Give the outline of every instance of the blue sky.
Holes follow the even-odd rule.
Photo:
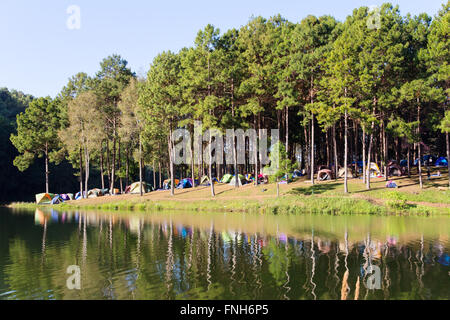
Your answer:
[[[387,1],[370,0],[366,1],[348,0],[270,0],[183,1],[167,0],[163,1],[145,0],[93,0],[89,1],[81,0],[0,0],[0,28],[1,32],[0,65],[0,86],[19,90],[38,96],[55,96],[67,82],[69,77],[81,71],[93,75],[98,70],[100,61],[105,57],[113,53],[118,53],[128,61],[131,68],[139,74],[144,75],[148,69],[150,62],[160,52],[166,50],[177,51],[183,47],[192,45],[197,31],[210,23],[224,31],[233,27],[238,28],[246,23],[253,14],[268,17],[279,13],[292,22],[297,22],[309,14],[320,16],[326,14],[332,15],[343,22],[355,7],[377,5]],[[410,13],[414,15],[424,12],[434,16],[446,0],[392,0],[391,3],[399,5],[402,14]],[[69,15],[66,11],[70,5],[77,5],[81,10],[81,28],[77,30],[69,30],[66,25]]]

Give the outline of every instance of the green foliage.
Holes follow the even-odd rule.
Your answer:
[[[55,150],[59,144],[58,133],[60,126],[58,107],[55,102],[48,98],[40,98],[31,102],[28,108],[17,116],[17,134],[12,134],[10,139],[20,154],[14,161],[14,164],[19,170],[24,171],[29,167],[36,157],[49,156],[51,151]]]
[[[407,199],[405,195],[397,191],[393,191],[387,194],[388,201],[386,201],[386,205],[391,209],[396,210],[404,210],[408,208]]]
[[[272,146],[272,150],[269,158],[271,163],[265,169],[266,175],[269,169],[274,170],[270,175],[270,181],[273,182],[277,181],[281,178],[286,176],[288,180],[290,175],[296,167],[288,157],[284,145],[279,141]],[[275,151],[278,150],[278,152]]]

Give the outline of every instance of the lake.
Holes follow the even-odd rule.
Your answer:
[[[450,299],[449,239],[450,221],[449,217],[408,217],[297,215],[267,215],[232,213],[188,213],[178,212],[132,213],[86,211],[58,212],[46,207],[35,211],[0,208],[0,299],[292,299],[348,299]]]

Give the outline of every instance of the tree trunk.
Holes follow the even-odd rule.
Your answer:
[[[87,198],[88,196],[88,187],[89,173],[89,166],[90,160],[89,151],[86,145],[84,149],[85,151],[85,193]]]
[[[276,178],[276,186],[277,190],[276,188],[277,194],[277,199],[279,196],[279,186],[278,175]]]
[[[354,158],[353,160],[355,161],[354,168],[356,174],[357,174],[357,170],[358,152],[358,124],[355,120],[354,123]]]
[[[174,177],[173,154],[172,135],[172,123],[170,123],[169,133],[168,142],[169,162],[170,169],[169,167],[170,174],[171,186],[170,188],[171,190],[171,196],[174,196],[174,187],[175,189],[174,182]]]
[[[446,132],[446,143],[447,153],[448,173],[449,185],[449,189],[450,187],[450,156],[450,147],[449,136],[449,132]]]
[[[367,173],[366,182],[366,189],[370,189],[370,170],[371,158],[371,154],[373,142],[373,135],[374,127],[374,123],[372,120],[371,127],[371,131],[369,140],[368,157],[367,162],[367,166],[366,175]],[[376,97],[374,97],[373,102],[373,116],[375,116],[375,108],[377,101]]]
[[[311,182],[313,186],[314,184],[314,170],[315,172],[314,163],[314,156],[315,158],[314,149],[315,144],[314,139],[314,115],[312,111],[311,112],[311,160]],[[310,91],[310,101],[312,106],[314,104],[313,91],[313,83],[314,79],[312,75],[311,74]]]
[[[383,148],[384,166],[385,177],[385,181],[388,181],[388,173],[389,175],[387,164],[388,166],[388,152],[387,141],[387,137],[386,133],[384,119],[382,122],[382,130]],[[384,117],[384,112],[383,115]]]
[[[326,139],[325,137],[326,145],[326,155],[327,163],[327,167],[330,168],[330,163],[331,163],[330,159],[330,155],[329,140],[328,130],[329,132],[328,128],[325,132]]]
[[[235,188],[239,188],[238,177],[238,173],[237,156],[236,145],[234,128],[235,130],[234,122],[233,125],[233,136],[232,149],[233,157],[234,173],[235,177],[236,175],[235,182]],[[232,115],[233,121],[235,116],[234,97],[234,78],[232,78],[231,89],[231,101]]]
[[[122,157],[121,150],[121,141],[119,138],[118,143],[118,154],[117,169],[120,174],[119,179],[120,193],[123,193],[123,180],[121,172],[122,160],[121,155]]]
[[[257,137],[255,137],[254,146],[254,163],[255,161],[254,167],[255,185],[258,185],[258,178],[257,180],[258,172],[258,147]],[[254,126],[255,132],[258,132],[256,114],[254,117]]]
[[[110,158],[109,141],[109,139],[106,139],[106,160],[107,172],[108,184],[110,190],[111,188],[111,173]]]
[[[104,168],[103,151],[103,142],[101,143],[100,154],[100,169],[101,181],[102,189],[105,189],[104,172]]]
[[[212,146],[211,148],[212,142],[212,134],[210,134],[209,139],[208,153],[209,155],[209,172],[210,178],[211,196],[214,197],[215,197],[214,183],[213,179],[212,168]]]
[[[48,161],[49,163],[48,156],[48,144],[46,141],[45,148],[45,177],[46,193],[49,193],[49,168]]]
[[[130,150],[128,145],[127,144],[126,151],[126,187],[128,187],[130,183],[129,178],[129,156]]]
[[[239,180],[238,182],[239,174],[239,168],[237,162],[237,155],[235,137],[235,133],[233,128],[233,143],[232,147],[233,151],[234,172],[236,178],[235,179],[235,188],[239,188]]]
[[[362,153],[363,159],[362,157],[363,165],[362,167],[363,171],[363,182],[365,185],[366,181],[366,165],[367,167],[366,160],[366,138],[365,125],[363,125],[362,128],[363,133],[362,140]]]
[[[191,139],[190,151],[191,155],[191,171],[192,187],[194,188],[196,187],[195,180],[195,169],[194,152],[194,139]]]
[[[417,130],[418,134],[418,142],[417,146],[418,156],[418,167],[419,183],[421,190],[423,187],[422,175],[421,158],[421,141],[420,122],[420,101],[418,97],[417,99],[417,118],[418,126]]]
[[[314,185],[314,146],[314,115],[311,111],[312,120],[311,118],[311,160],[311,183]]]
[[[142,159],[142,139],[140,134],[139,136],[139,171],[140,189],[140,195],[142,198],[143,194],[143,181],[142,166],[143,168]]]
[[[348,161],[347,156],[348,158],[348,112],[349,111],[345,110],[344,119],[344,125],[345,129],[344,136],[344,171],[345,169],[344,178],[344,193],[348,193],[348,174],[347,170],[348,164],[347,166]]]
[[[154,190],[158,189],[156,185],[156,175],[155,160],[153,160],[153,167],[152,165],[153,171],[153,186]]]
[[[116,158],[116,133],[115,122],[114,120],[113,131],[113,152],[112,156],[111,173],[111,183],[110,181],[111,188],[110,193],[113,194],[115,193],[114,188],[115,180],[115,176]]]
[[[408,142],[407,153],[407,170],[408,178],[412,177],[411,176],[410,171],[410,145]]]
[[[305,124],[304,129],[304,133],[306,149],[304,155],[305,153],[305,157],[308,153],[310,156],[310,150],[309,143],[310,137],[307,131],[307,127]],[[309,170],[310,162],[310,158],[305,161],[305,159],[301,159],[304,161],[305,165],[305,167],[307,174],[310,174]]]
[[[334,124],[333,127],[333,138],[334,156],[334,166],[335,176],[335,180],[337,180],[338,174],[338,157],[337,150],[336,133],[336,129]]]
[[[82,198],[84,198],[83,191],[83,162],[82,153],[82,149],[80,146],[79,150],[79,154],[80,158],[79,157],[80,164],[79,162],[80,170],[80,193]]]
[[[368,155],[366,171],[367,176],[366,177],[366,189],[370,189],[370,176],[371,152],[373,141],[373,132],[371,132],[370,135],[369,142]],[[374,128],[374,124],[372,121],[372,131]]]
[[[285,116],[286,124],[286,145],[285,150],[286,148],[286,154],[289,155],[289,111],[287,106],[286,109],[286,118]]]
[[[159,171],[159,189],[162,189],[163,185],[162,187],[162,176],[161,167],[161,163],[162,162],[158,161]]]

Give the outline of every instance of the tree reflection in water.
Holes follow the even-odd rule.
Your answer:
[[[0,237],[0,298],[5,299],[252,299],[449,299],[448,233],[449,229],[447,220],[441,218],[351,217],[304,216],[257,216],[238,214],[221,215],[168,213],[134,214],[83,212],[68,212],[60,213],[38,210],[34,213],[1,209],[0,223],[10,226]],[[68,265],[81,265],[82,290],[74,291],[65,288]],[[368,271],[373,264],[381,269],[381,290],[367,289]]]

